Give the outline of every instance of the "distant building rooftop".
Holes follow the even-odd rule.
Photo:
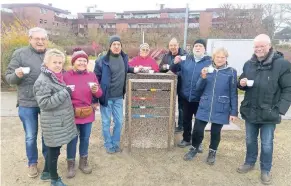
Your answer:
[[[10,9],[14,8],[29,7],[36,7],[43,8],[54,11],[60,13],[69,14],[71,13],[67,10],[63,10],[58,8],[53,7],[50,5],[46,5],[38,3],[21,3],[17,4],[2,4],[1,7],[4,8]]]

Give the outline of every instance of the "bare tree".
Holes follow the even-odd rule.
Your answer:
[[[277,32],[281,30],[288,25],[291,25],[291,4],[255,4],[254,3],[253,8],[261,9],[263,13],[263,21],[265,29],[272,38],[273,38],[275,32]]]
[[[221,11],[217,12],[218,16],[213,24],[212,28],[210,33],[211,37],[219,38],[220,37],[235,38],[239,38],[243,39],[252,38],[258,33],[262,32],[262,26],[261,22],[262,12],[260,9],[250,8],[245,4],[221,4]]]

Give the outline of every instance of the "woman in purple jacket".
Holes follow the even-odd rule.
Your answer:
[[[71,61],[73,69],[69,71],[64,74],[64,80],[69,87],[73,90],[71,97],[75,113],[75,122],[77,126],[79,133],[80,142],[79,147],[79,153],[80,157],[79,162],[79,168],[82,172],[89,175],[92,171],[88,164],[88,151],[90,134],[91,134],[92,123],[95,119],[95,111],[92,105],[92,101],[93,97],[98,98],[102,96],[102,91],[99,85],[99,83],[94,73],[87,71],[88,60],[88,56],[85,52],[80,49],[75,49]],[[75,164],[76,149],[78,138],[78,136],[67,145],[67,161],[68,169],[67,178],[72,178],[76,175]]]

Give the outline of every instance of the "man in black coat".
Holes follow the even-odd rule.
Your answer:
[[[176,38],[172,38],[170,42],[169,43],[169,52],[163,56],[161,63],[159,65],[160,72],[165,73],[169,71],[169,68],[170,66],[173,62],[175,57],[179,55],[182,56],[183,56],[187,54],[183,49],[179,47],[179,44]],[[177,73],[178,77],[177,87],[178,101],[178,110],[179,114],[178,119],[178,125],[175,130],[175,132],[182,132],[183,130],[183,104],[182,99],[180,95],[181,83],[181,77],[179,73],[179,72]]]
[[[291,64],[283,58],[283,54],[274,50],[271,45],[271,41],[268,35],[260,34],[254,40],[254,54],[250,60],[246,62],[243,68],[243,72],[238,82],[238,88],[245,91],[245,97],[241,104],[240,111],[242,117],[245,121],[246,129],[246,156],[244,164],[240,166],[237,170],[240,173],[246,173],[253,169],[258,156],[258,133],[260,133],[261,141],[260,167],[261,169],[261,180],[263,184],[271,184],[271,178],[270,173],[272,165],[273,145],[274,132],[277,124],[281,123],[281,115],[285,115],[290,106],[291,100]]]

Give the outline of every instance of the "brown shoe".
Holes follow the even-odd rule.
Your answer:
[[[75,166],[75,160],[67,160],[67,172],[68,170],[67,174],[67,178],[71,178],[75,177],[76,173]]]
[[[34,178],[38,176],[38,173],[37,164],[33,164],[29,166],[28,169],[28,177],[33,178]]]
[[[252,170],[254,169],[254,165],[250,165],[245,164],[241,165],[241,166],[237,168],[237,172],[240,173],[247,173]]]
[[[80,157],[79,164],[79,168],[82,172],[86,174],[90,174],[92,172],[92,168],[90,166],[89,168],[88,161],[88,156],[83,156],[85,157]]]

